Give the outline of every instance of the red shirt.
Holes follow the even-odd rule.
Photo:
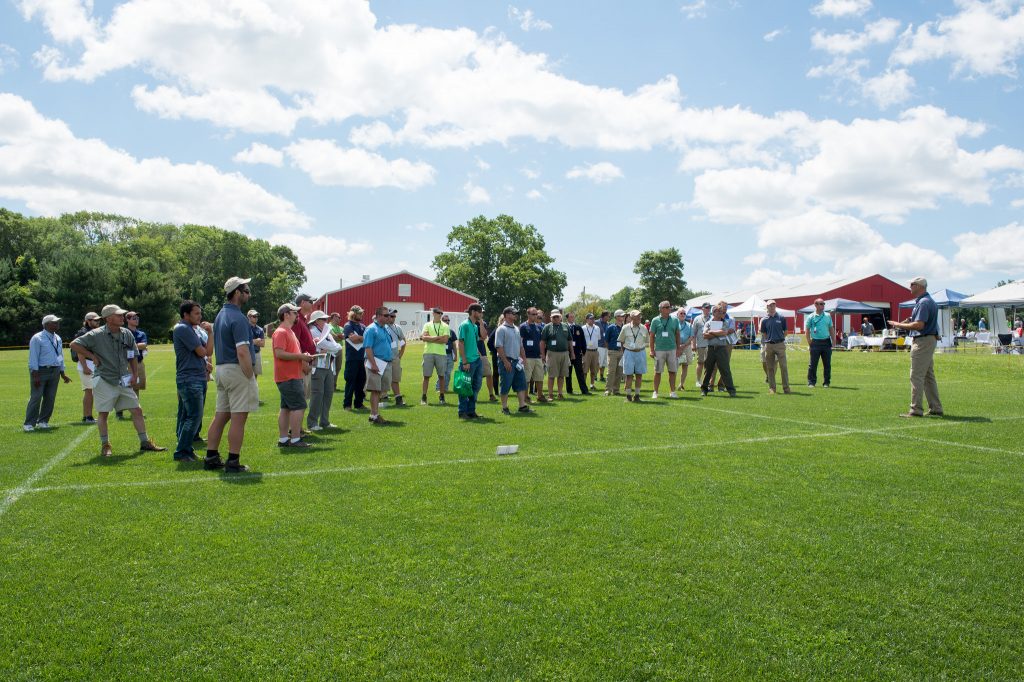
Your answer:
[[[274,363],[274,382],[279,383],[293,379],[303,379],[302,360],[284,360],[277,358],[275,352]],[[279,348],[290,353],[300,353],[299,341],[291,329],[280,326],[272,334],[272,348]]]
[[[298,313],[296,322],[292,330],[298,340],[301,352],[311,354],[316,354],[316,344],[308,327],[308,320],[302,313]]]

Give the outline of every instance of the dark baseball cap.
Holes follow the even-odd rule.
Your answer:
[[[508,306],[503,309],[503,314],[507,314],[511,313],[514,314],[518,314],[518,309],[513,306]]]
[[[432,313],[434,313],[443,314],[443,310],[439,307],[436,306],[432,308]]]
[[[296,296],[295,301],[296,306],[302,302],[302,301],[306,301],[313,302],[314,300],[309,294],[301,293]]]

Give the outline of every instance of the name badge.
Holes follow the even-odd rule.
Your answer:
[[[534,344],[533,340],[526,340],[525,345],[528,347],[532,347]]]
[[[396,349],[398,348],[398,344],[396,341],[392,341],[391,343],[391,347],[392,349]]]
[[[123,387],[131,387],[131,374],[122,375],[120,379],[120,385]]]
[[[667,338],[669,335],[670,334],[666,331],[662,331],[664,332],[661,332],[662,337],[663,337]]]
[[[553,347],[557,346],[558,344],[557,340],[552,339],[550,346],[551,345]]]
[[[135,356],[135,351],[133,350],[128,350],[127,353],[127,357],[129,360],[134,358]]]

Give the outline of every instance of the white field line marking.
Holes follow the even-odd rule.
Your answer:
[[[386,464],[269,472],[232,475],[231,480],[293,477],[342,473],[351,473],[481,463],[497,463],[594,455],[623,453],[621,448],[602,449],[519,455],[512,457],[500,457],[494,456]],[[145,487],[217,482],[222,481],[220,476],[195,476],[170,479],[57,485],[26,489],[27,493],[86,491],[100,489]],[[928,423],[880,428],[850,430],[839,432],[819,432],[758,437],[728,441],[732,444],[746,444],[825,437],[838,437],[854,434],[873,434],[889,431],[904,431],[923,428],[934,428],[953,423],[935,421]],[[670,444],[645,448],[644,452],[678,449],[682,451],[720,443],[720,440],[686,445]]]
[[[0,503],[0,517],[21,497],[32,490],[33,484],[45,475],[65,458],[87,437],[92,434],[91,429],[83,432],[63,449],[27,478],[17,487],[6,492],[4,499]]]

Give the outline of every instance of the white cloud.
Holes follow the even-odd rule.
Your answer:
[[[976,271],[992,270],[1017,275],[1024,274],[1024,223],[1016,222],[980,234],[972,231],[953,237],[958,248],[955,260],[963,267]]]
[[[1016,199],[1011,201],[1011,207],[1016,208],[1024,208],[1024,198],[1020,199]]]
[[[540,172],[532,168],[526,167],[520,169],[520,173],[529,179],[534,180],[540,177]]]
[[[522,10],[510,5],[508,8],[508,15],[509,19],[517,22],[523,31],[539,30],[543,31],[552,29],[552,25],[549,22],[536,18],[532,10]]]
[[[132,98],[139,109],[166,119],[177,120],[184,118],[207,120],[219,126],[254,133],[290,133],[301,116],[301,110],[287,108],[274,96],[263,90],[217,89],[195,95],[184,94],[178,87],[159,86],[153,89],[140,85],[132,89]]]
[[[566,178],[571,179],[587,179],[597,184],[605,184],[624,177],[622,170],[610,162],[601,162],[582,166],[577,166],[569,170],[566,174]]]
[[[863,15],[873,6],[871,0],[822,0],[820,3],[811,8],[811,12],[818,17],[826,16],[837,18]]]
[[[375,188],[380,187],[396,187],[400,189],[413,190],[433,183],[436,170],[425,162],[411,162],[405,159],[388,160],[376,153],[356,148],[343,149],[330,140],[302,139],[284,148],[292,163],[308,174],[312,181],[318,185]]]
[[[97,33],[97,24],[89,15],[92,9],[92,0],[81,1],[77,0],[21,0],[18,4],[25,19],[29,20],[39,16],[53,38],[60,43],[69,44],[79,41],[94,41]]]
[[[772,42],[787,32],[786,28],[772,30],[763,36],[763,40],[767,42]]]
[[[998,75],[1015,76],[1017,71],[1016,61],[1024,52],[1024,6],[1017,0],[994,0],[990,2],[975,0],[958,0],[959,13],[919,25],[916,30],[908,29],[903,35],[898,46],[891,56],[893,63],[905,66],[943,58],[954,59],[954,73],[972,72],[984,76]]]
[[[0,43],[0,75],[14,70],[18,67],[19,61],[19,54],[16,49],[9,45]]]
[[[742,261],[744,265],[757,266],[763,265],[767,260],[767,255],[763,253],[753,253],[755,254],[750,254],[744,257]]]
[[[983,125],[952,116],[933,106],[905,110],[896,120],[857,119],[847,125],[830,119],[793,134],[793,144],[802,160],[794,164],[779,164],[773,168],[750,166],[708,170],[695,177],[693,203],[716,221],[757,223],[799,215],[816,206],[832,212],[854,211],[862,216],[897,222],[913,210],[936,208],[940,200],[953,199],[965,204],[989,203],[991,190],[1002,171],[1024,169],[1024,151],[1001,146],[971,152],[961,146],[961,139],[979,137],[984,131]]]
[[[300,234],[284,232],[271,235],[268,240],[271,244],[287,246],[293,251],[306,268],[306,287],[312,295],[319,295],[323,292],[338,288],[340,278],[349,278],[349,284],[356,280],[356,273],[367,272],[372,268],[366,256],[373,254],[375,249],[372,243],[365,241],[354,241],[322,234]],[[388,270],[376,270],[381,275]],[[401,268],[392,263],[396,270]]]
[[[490,170],[491,166],[488,162],[478,157],[476,159],[476,165],[478,169],[482,171],[486,171]]]
[[[427,222],[420,222],[413,224],[405,226],[407,230],[411,230],[423,232],[428,230],[432,228],[434,224]]]
[[[702,18],[706,17],[707,4],[707,0],[695,0],[692,2],[684,4],[680,7],[680,11],[689,19]]]
[[[869,61],[865,59],[859,59],[851,60],[844,56],[840,56],[833,59],[829,64],[815,66],[808,70],[807,76],[813,78],[830,77],[839,82],[847,81],[860,84],[863,80],[861,71],[869,66]]]
[[[101,140],[77,138],[64,122],[42,116],[30,102],[15,95],[0,93],[0,196],[21,201],[32,211],[52,215],[70,211],[86,210],[116,213],[154,221],[209,224],[231,229],[240,229],[247,225],[264,224],[294,229],[308,227],[310,220],[285,198],[271,194],[239,173],[224,173],[206,163],[180,164],[161,158],[137,158],[124,151],[111,148]]]
[[[544,195],[540,191],[536,189],[532,189],[525,194],[526,198],[533,200],[540,200],[544,199]]]
[[[283,152],[279,150],[262,143],[254,142],[250,147],[235,154],[231,159],[237,163],[256,164],[265,164],[277,167],[282,166],[284,158]]]
[[[491,197],[489,193],[486,189],[467,180],[463,187],[466,202],[472,204],[485,204],[491,202]]]
[[[888,70],[884,73],[863,82],[862,91],[865,96],[875,102],[880,108],[885,109],[891,106],[902,103],[910,99],[915,81],[904,68],[894,70]]]
[[[863,32],[847,31],[842,33],[828,34],[817,30],[812,36],[812,47],[822,50],[834,55],[847,55],[864,50],[873,45],[887,43],[896,38],[901,23],[896,19],[883,18],[866,25]]]

